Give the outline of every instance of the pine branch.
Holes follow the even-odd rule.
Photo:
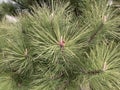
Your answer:
[[[101,74],[103,71],[104,70],[98,70],[86,71],[80,70],[81,73],[85,75],[88,75],[86,74],[91,75]]]
[[[91,43],[92,41],[93,39],[94,41],[95,36],[101,31],[104,25],[105,24],[101,23],[94,34],[91,36],[88,42]]]

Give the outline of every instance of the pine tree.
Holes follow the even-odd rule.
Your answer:
[[[107,0],[86,0],[78,5],[78,9],[82,12],[79,17],[74,14],[74,10],[70,4],[71,3],[55,2],[53,1],[49,6],[44,4],[42,7],[33,7],[33,11],[31,15],[31,13],[26,13],[19,16],[19,20],[16,24],[12,24],[2,21],[0,25],[0,42],[1,40],[0,47],[0,68],[1,72],[0,77],[0,90],[120,90],[120,27],[119,29],[120,21],[120,16],[117,15],[119,9],[114,9],[107,4]]]

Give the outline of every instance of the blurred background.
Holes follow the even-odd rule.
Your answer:
[[[11,21],[16,22],[16,18],[19,12],[20,13],[31,12],[31,8],[32,6],[36,6],[37,5],[42,6],[43,3],[46,3],[48,5],[50,4],[50,0],[0,0],[0,20],[5,19],[7,19],[9,21],[13,20]],[[77,8],[80,4],[79,2],[83,2],[85,0],[61,0],[63,1],[67,2],[70,1],[70,2],[73,7],[74,11],[76,15],[80,15],[81,11]],[[119,8],[120,10],[120,0],[108,0],[108,4],[114,8]],[[60,1],[60,0],[56,0],[56,1]]]

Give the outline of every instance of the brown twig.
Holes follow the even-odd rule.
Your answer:
[[[91,43],[92,41],[98,33],[99,32],[102,30],[104,24],[102,23],[101,23],[96,31],[90,38],[88,42]]]

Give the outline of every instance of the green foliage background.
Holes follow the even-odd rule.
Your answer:
[[[120,21],[120,17],[118,14],[119,10],[117,7],[116,9],[107,5],[107,0],[86,0],[75,3],[55,1],[53,0],[49,5],[45,4],[40,7],[36,5],[36,6],[32,7],[32,12],[25,13],[18,15],[19,21],[16,23],[10,23],[3,20],[0,23],[0,72],[1,70],[0,79],[0,90],[120,90],[120,41],[120,27],[119,29]],[[80,12],[80,15],[75,12]],[[78,5],[76,10],[76,4]],[[70,4],[74,4],[73,6]]]

